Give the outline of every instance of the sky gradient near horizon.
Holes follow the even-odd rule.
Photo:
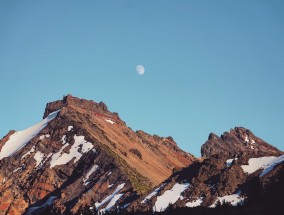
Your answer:
[[[182,149],[200,157],[200,147],[207,139],[210,132],[220,135],[231,128],[241,126],[249,128],[255,135],[284,151],[284,55],[284,1],[256,0],[249,1],[245,0],[236,1],[184,0],[175,1],[161,0],[141,0],[73,1],[66,0],[56,1],[14,1],[2,0],[0,4],[0,121],[0,139],[11,129],[22,130],[41,120],[46,103],[60,99],[67,94],[82,98],[105,102],[111,111],[118,112],[121,118],[133,129],[163,136],[172,136]],[[142,65],[146,68],[143,76],[136,73],[136,65]]]

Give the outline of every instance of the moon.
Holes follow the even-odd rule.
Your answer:
[[[136,65],[136,71],[139,75],[143,75],[145,71],[145,69],[142,65],[138,65],[137,67]]]

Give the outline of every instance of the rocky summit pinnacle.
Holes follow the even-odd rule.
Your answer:
[[[243,154],[268,155],[279,154],[281,151],[257,137],[249,130],[245,128],[241,127],[236,127],[229,132],[224,132],[219,138],[215,133],[210,133],[208,140],[202,145],[201,149],[201,153],[203,157],[209,157],[215,154],[229,154],[233,156],[240,155],[238,154]]]
[[[89,113],[93,111],[94,112],[102,114],[108,114],[113,116],[111,117],[114,117],[118,115],[109,111],[108,112],[108,107],[102,102],[97,103],[91,100],[81,99],[71,96],[73,95],[68,94],[67,96],[64,96],[62,100],[60,100],[48,103],[46,106],[43,118],[47,117],[50,113],[60,109],[62,109],[66,107],[74,108],[78,108],[84,111]]]

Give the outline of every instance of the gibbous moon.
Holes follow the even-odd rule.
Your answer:
[[[143,75],[145,71],[145,69],[142,65],[138,65],[137,67],[136,65],[136,70],[139,75]]]

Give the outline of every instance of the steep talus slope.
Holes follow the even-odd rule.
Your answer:
[[[234,128],[229,133],[225,132],[220,138],[216,135],[211,133],[207,141],[202,147],[202,153],[204,156],[201,160],[196,160],[193,164],[176,172],[170,177],[155,188],[132,203],[127,210],[131,211],[135,210],[148,211],[146,210],[163,211],[171,204],[175,207],[195,207],[199,206],[214,207],[220,203],[226,202],[232,205],[242,204],[246,202],[252,203],[255,198],[260,202],[264,202],[257,198],[257,193],[262,193],[263,200],[266,193],[271,189],[275,189],[275,182],[279,184],[284,183],[283,178],[284,158],[283,152],[263,141],[248,130],[244,128]],[[268,202],[274,201],[279,202],[278,198],[281,198],[280,193],[274,195],[269,191],[271,199]]]
[[[0,190],[1,194],[0,201],[0,214],[39,214],[48,207],[52,205],[58,213],[70,212],[77,213],[85,207],[93,206],[100,210],[107,210],[118,204],[122,206],[130,202],[140,194],[148,191],[171,175],[172,171],[189,165],[196,160],[193,156],[179,149],[171,137],[165,138],[150,135],[140,131],[134,132],[120,119],[117,113],[111,113],[104,103],[96,103],[68,95],[61,100],[47,104],[44,115],[44,120],[31,128],[18,132],[12,131],[0,141]],[[18,147],[9,147],[13,145]]]

